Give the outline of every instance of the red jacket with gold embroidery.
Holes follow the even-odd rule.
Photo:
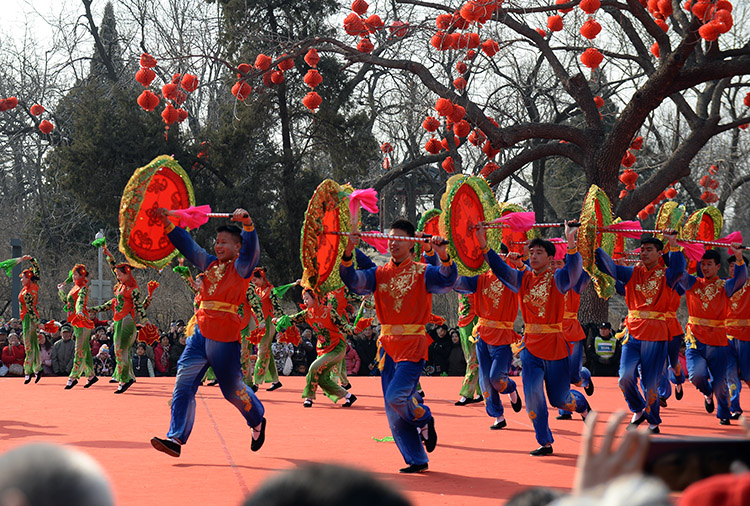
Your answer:
[[[433,293],[448,293],[456,282],[457,272],[455,263],[450,259],[439,266],[416,263],[409,258],[397,265],[392,259],[385,266],[359,270],[355,269],[350,258],[342,260],[339,270],[342,279],[351,291],[362,296],[374,292],[377,318],[381,324],[380,343],[386,352],[395,362],[406,361],[416,362],[427,359],[429,340],[424,327],[430,318]]]
[[[743,341],[750,341],[750,282],[746,281],[741,288],[730,297],[725,323],[728,337]]]
[[[520,340],[520,336],[514,331],[513,325],[518,313],[518,299],[515,293],[506,287],[495,275],[491,270],[480,275],[469,277],[460,275],[453,289],[460,293],[473,293],[473,308],[479,319],[475,327],[474,333],[487,344],[494,346],[507,345]]]

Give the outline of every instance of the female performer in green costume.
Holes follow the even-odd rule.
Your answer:
[[[58,285],[59,296],[65,304],[65,308],[68,313],[68,322],[73,326],[76,344],[73,366],[65,389],[72,389],[78,382],[78,378],[85,374],[89,380],[83,388],[88,388],[98,381],[93,368],[93,359],[90,346],[90,338],[91,330],[94,326],[87,312],[88,282],[88,273],[84,264],[76,264],[71,271],[71,276],[64,282]],[[66,295],[64,289],[71,277],[74,285]]]
[[[23,342],[25,350],[24,370],[25,378],[24,384],[28,384],[34,375],[36,384],[43,375],[39,344],[37,336],[37,328],[39,321],[37,306],[40,272],[36,259],[27,254],[19,258],[9,260],[2,263],[4,267],[11,269],[23,261],[30,261],[31,268],[23,270],[20,276],[23,287],[19,294],[20,314],[22,325]]]
[[[125,263],[117,264],[112,254],[104,243],[102,250],[117,281],[113,290],[114,294],[113,298],[101,305],[89,308],[89,311],[94,313],[111,309],[113,313],[114,325],[114,353],[117,364],[113,377],[119,384],[115,394],[122,394],[135,382],[130,355],[130,350],[135,342],[136,335],[135,312],[141,321],[147,321],[145,311],[151,302],[151,292],[159,284],[155,282],[149,282],[149,294],[143,302],[141,302],[141,295],[136,281],[132,274],[132,267]]]

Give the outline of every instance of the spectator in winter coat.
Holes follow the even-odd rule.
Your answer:
[[[44,376],[50,376],[54,374],[52,367],[52,344],[48,334],[43,332],[39,332],[38,338],[40,349],[40,358],[42,365]]]
[[[184,332],[178,334],[177,341],[170,345],[169,356],[170,366],[168,376],[176,376],[177,370],[177,364],[180,357],[185,348],[186,344],[186,337]]]
[[[26,354],[24,346],[21,344],[19,336],[15,332],[11,332],[8,337],[8,345],[2,349],[2,361],[9,369],[8,376],[24,376],[23,366]]]
[[[346,351],[345,360],[347,371],[348,376],[356,375],[359,370],[361,365],[361,361],[359,356],[355,348],[355,343],[354,338],[348,336],[347,341],[347,347]]]
[[[456,329],[452,329],[450,333],[451,345],[448,361],[448,376],[464,376],[466,371],[466,362],[460,340],[460,335]]]
[[[168,335],[163,334],[159,343],[155,346],[154,351],[155,358],[154,362],[155,376],[167,376],[170,368],[170,358],[169,353],[170,347]]]
[[[109,348],[106,344],[102,344],[99,349],[99,353],[93,358],[94,369],[97,376],[112,376],[116,364],[110,355]]]
[[[52,366],[54,374],[60,376],[68,376],[72,369],[75,352],[75,342],[72,338],[72,326],[68,323],[64,323],[60,329],[61,337],[54,345],[52,351]]]
[[[152,361],[147,354],[147,345],[144,343],[138,343],[135,354],[132,359],[133,372],[136,377],[154,377],[155,375]]]

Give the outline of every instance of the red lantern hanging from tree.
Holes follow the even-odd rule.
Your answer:
[[[358,44],[357,46],[357,50],[363,53],[367,53],[367,54],[371,53],[374,49],[374,46],[371,41],[367,38],[362,38]]]
[[[253,88],[247,82],[243,81],[238,81],[231,89],[232,94],[240,101],[244,101],[251,92]]]
[[[366,12],[369,7],[368,3],[364,0],[354,0],[352,4],[351,5],[351,9],[359,15],[361,16],[362,15]]]
[[[563,22],[562,17],[558,15],[548,16],[547,24],[547,28],[552,32],[557,32],[563,30]]]
[[[154,57],[147,53],[142,53],[141,57],[140,58],[140,63],[141,67],[149,68],[153,68],[157,65],[157,61]]]
[[[578,4],[581,9],[588,14],[592,14],[598,10],[601,6],[600,0],[580,0],[582,1]]]
[[[494,39],[488,39],[481,44],[481,48],[488,57],[493,57],[499,50],[499,45]]]
[[[288,58],[279,62],[278,66],[279,70],[283,71],[287,71],[292,69],[294,66],[294,59],[292,58]],[[280,58],[283,58],[287,56],[287,54],[283,54]]]
[[[382,20],[379,15],[374,14],[368,17],[365,21],[365,25],[370,33],[374,33],[384,27],[384,24]]]
[[[47,120],[43,120],[39,125],[39,129],[44,135],[48,134],[52,132],[54,128],[54,126],[51,122]]]
[[[135,78],[138,83],[145,87],[149,86],[154,79],[156,75],[152,69],[147,67],[143,67],[135,74]]]
[[[137,100],[138,105],[142,107],[146,111],[153,111],[158,105],[160,100],[158,96],[149,90],[144,90],[140,95]]]
[[[441,165],[444,170],[449,174],[453,174],[455,171],[455,166],[454,161],[452,157],[448,156],[442,161]]]
[[[480,172],[480,176],[487,178],[495,171],[500,167],[497,164],[493,162],[489,162],[482,168]]]
[[[587,67],[593,70],[597,68],[603,60],[603,55],[597,49],[593,48],[588,48],[580,57],[581,62]]]
[[[45,110],[45,109],[42,105],[38,104],[35,104],[31,106],[30,111],[32,115],[37,116],[41,115]]]
[[[450,121],[457,123],[463,119],[465,115],[465,108],[462,106],[453,103],[452,109],[447,116]]]
[[[320,61],[320,57],[316,49],[313,48],[309,49],[304,58],[304,60],[310,67],[315,68]]]
[[[587,39],[592,40],[600,33],[602,28],[600,24],[595,20],[593,18],[589,18],[580,28],[580,33],[583,37]]]
[[[278,70],[271,73],[271,81],[275,84],[280,84],[285,81],[284,80],[284,74],[282,71]]]
[[[322,77],[319,72],[315,69],[309,69],[305,76],[304,76],[303,80],[309,87],[313,89],[319,85],[322,81]]]
[[[440,116],[446,116],[450,114],[453,110],[453,105],[449,99],[442,98],[438,98],[436,102],[435,108],[439,115]]]
[[[171,103],[167,103],[166,107],[164,109],[161,114],[162,118],[167,125],[171,125],[179,119],[179,114],[177,110]]]
[[[455,135],[462,138],[468,136],[471,131],[471,126],[466,120],[462,120],[454,125],[453,130]]]
[[[434,138],[430,138],[426,143],[424,147],[426,151],[432,154],[438,154],[442,149],[441,142]]]
[[[390,25],[389,29],[392,35],[396,37],[404,37],[408,32],[409,25],[407,22],[399,21],[395,21]]]
[[[595,96],[594,99],[595,105],[599,108],[603,107],[604,103],[605,103],[603,98],[600,96]]]
[[[182,78],[181,82],[181,86],[185,91],[189,92],[193,92],[197,89],[198,83],[198,77],[192,74],[186,73]]]
[[[315,91],[311,91],[302,99],[303,105],[313,112],[318,109],[318,108],[322,102],[322,98]]]
[[[462,76],[460,76],[453,81],[453,85],[457,90],[461,91],[465,89],[467,85],[467,83],[466,79]]]
[[[436,118],[432,116],[428,116],[422,123],[423,128],[430,132],[435,132],[441,125],[441,121]]]

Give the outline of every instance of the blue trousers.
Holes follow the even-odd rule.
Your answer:
[[[583,346],[586,340],[580,340],[575,342],[569,343],[571,346],[571,353],[569,358],[570,368],[570,383],[585,388],[590,384],[591,378],[591,374],[589,370],[583,366]],[[562,409],[558,410],[560,415],[568,414],[572,414],[572,412]]]
[[[750,341],[742,341],[735,339],[729,340],[729,347],[727,373],[727,378],[730,400],[730,410],[733,414],[742,412],[740,404],[741,381],[744,381],[750,387]]]
[[[547,399],[545,397],[545,390],[552,406],[582,413],[590,408],[583,394],[570,389],[570,380],[569,357],[557,360],[543,360],[533,355],[528,349],[524,348],[521,352],[523,387],[527,413],[533,424],[537,441],[541,445],[550,444],[554,442],[548,423]]]
[[[729,346],[715,346],[707,345],[696,340],[694,345],[688,346],[686,352],[689,380],[704,396],[714,396],[717,404],[716,414],[717,418],[724,419],[730,418],[729,405],[729,395],[726,377]]]
[[[408,361],[394,362],[389,355],[385,353],[384,365],[381,375],[381,381],[385,404],[385,410],[393,438],[406,463],[410,465],[419,465],[427,463],[429,459],[423,446],[418,429],[424,426],[432,417],[429,407],[423,404],[422,398],[417,392],[417,386],[425,361],[413,362]]]
[[[261,423],[265,409],[251,388],[244,384],[240,361],[240,342],[220,342],[204,338],[196,324],[194,334],[187,339],[185,348],[178,362],[178,370],[172,398],[170,429],[166,437],[174,438],[184,444],[188,440],[194,423],[196,406],[195,395],[207,368],[212,367],[224,397],[238,409],[251,428]]]
[[[659,387],[659,396],[668,399],[671,395],[672,391],[671,384],[680,385],[684,383],[685,377],[679,358],[680,349],[683,342],[683,334],[677,336],[673,336],[669,342],[667,352],[667,359],[662,370]]]
[[[661,424],[658,387],[660,378],[667,356],[668,341],[642,341],[627,332],[628,339],[622,347],[622,352],[619,371],[619,379],[618,383],[630,410],[635,413],[645,410],[649,424],[657,425]],[[638,381],[639,370],[643,395],[639,389]]]
[[[486,412],[490,417],[502,417],[505,412],[499,394],[507,394],[516,391],[517,387],[514,381],[508,377],[508,373],[514,356],[510,345],[501,345],[497,346],[489,345],[480,338],[476,344],[476,351],[479,368],[479,382],[485,402]]]

